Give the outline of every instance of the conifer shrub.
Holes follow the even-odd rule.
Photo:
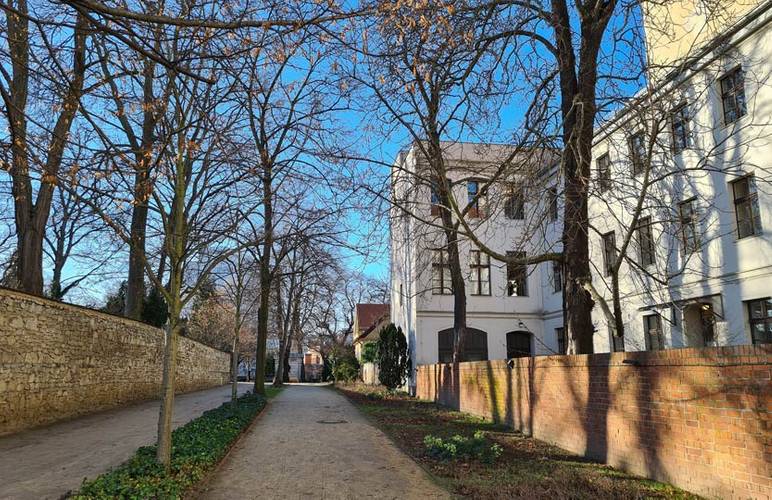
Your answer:
[[[397,327],[392,323],[382,329],[380,333],[378,345],[379,360],[379,381],[386,387],[391,390],[404,386],[407,380],[411,364],[406,338],[401,328]]]

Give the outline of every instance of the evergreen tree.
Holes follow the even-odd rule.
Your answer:
[[[379,354],[379,379],[381,383],[389,389],[392,390],[405,385],[411,365],[406,338],[401,328],[397,327],[392,323],[382,329],[380,333],[378,350]]]

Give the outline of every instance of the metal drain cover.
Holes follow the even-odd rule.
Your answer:
[[[317,420],[317,423],[324,424],[340,424],[349,423],[345,420]]]

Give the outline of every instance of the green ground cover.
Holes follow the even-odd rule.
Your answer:
[[[239,397],[235,411],[229,402],[211,410],[173,431],[171,470],[168,475],[155,459],[156,447],[152,446],[141,447],[127,462],[91,480],[84,481],[79,491],[70,494],[69,498],[81,500],[92,499],[173,499],[181,497],[220,462],[236,439],[265,407],[266,399],[258,395],[248,394]],[[274,396],[282,389],[266,387],[268,399]]]

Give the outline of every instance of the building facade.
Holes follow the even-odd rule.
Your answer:
[[[649,86],[627,105],[606,120],[595,136],[590,202],[590,250],[596,306],[593,310],[595,352],[759,343],[772,341],[772,76],[772,2],[754,3],[736,11],[719,38],[692,40],[688,48],[668,49],[668,34],[647,28],[648,47],[653,60]],[[515,356],[565,353],[561,267],[549,261],[523,268],[505,265],[479,251],[479,242],[498,253],[513,252],[528,256],[560,251],[562,203],[559,163],[551,153],[521,155],[506,146],[452,143],[445,144],[443,154],[455,200],[477,200],[465,210],[464,225],[474,237],[459,237],[461,263],[466,275],[468,341],[465,359],[503,359]],[[452,350],[453,303],[435,193],[417,144],[399,155],[392,170],[391,257],[392,321],[406,331],[414,366],[447,361]],[[625,334],[614,336],[613,305],[616,294]],[[501,162],[520,163],[516,173],[499,175]],[[651,25],[661,13],[649,12],[647,22]],[[486,196],[475,196],[483,188]]]

